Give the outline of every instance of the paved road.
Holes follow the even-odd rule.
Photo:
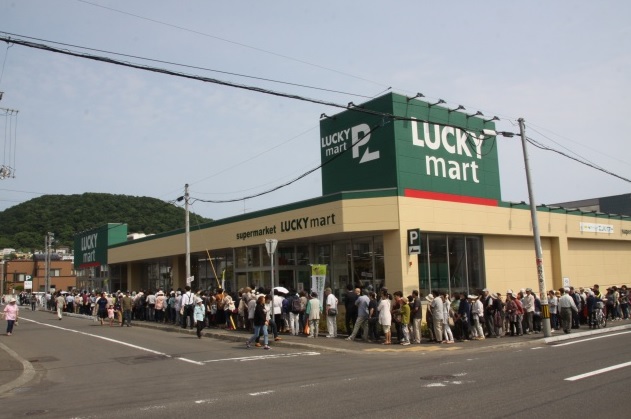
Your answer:
[[[29,362],[32,379],[1,395],[0,417],[83,418],[107,418],[123,415],[145,418],[180,417],[187,415],[202,417],[226,416],[233,418],[258,416],[288,417],[351,417],[374,418],[408,417],[546,417],[561,415],[565,418],[585,417],[585,409],[599,411],[604,405],[593,405],[592,399],[607,404],[607,416],[626,417],[628,409],[624,403],[606,403],[613,396],[627,394],[631,376],[631,329],[546,344],[540,338],[512,345],[508,339],[499,339],[492,345],[465,344],[451,347],[422,345],[384,353],[380,347],[344,342],[346,350],[339,352],[340,345],[327,345],[330,339],[317,339],[312,347],[282,345],[270,351],[246,349],[241,342],[210,338],[198,339],[193,335],[166,332],[158,329],[137,327],[127,328],[101,326],[85,319],[69,318],[59,321],[47,312],[23,312],[19,328],[12,337],[1,336],[0,343]],[[10,378],[10,371],[0,373],[0,379]],[[606,368],[613,368],[605,372],[582,376]]]

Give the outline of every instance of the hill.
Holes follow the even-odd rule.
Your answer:
[[[24,251],[44,248],[44,236],[49,232],[55,233],[56,246],[73,246],[75,234],[92,229],[107,223],[127,223],[129,233],[156,234],[185,227],[185,210],[155,198],[97,193],[85,193],[80,195],[46,195],[33,199],[0,212],[0,248],[13,248]],[[191,223],[203,223],[211,220],[190,213]]]

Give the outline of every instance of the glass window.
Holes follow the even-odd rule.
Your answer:
[[[261,250],[259,246],[251,246],[247,248],[248,256],[248,266],[253,267],[260,267],[261,265]]]
[[[360,284],[362,288],[373,284],[373,276],[374,278],[373,264],[372,238],[364,238],[360,239],[354,239],[352,242],[353,266],[354,284]]]
[[[296,248],[296,253],[297,257],[296,259],[297,265],[299,265],[304,266],[309,265],[310,261],[309,254],[309,247],[306,245],[297,245]]]
[[[321,245],[315,245],[315,263],[319,264],[323,264],[330,265],[331,261],[331,246],[328,244]]]
[[[484,263],[482,239],[481,237],[466,237],[467,253],[467,264],[469,285],[469,289],[472,291],[484,289],[486,285],[484,277]]]
[[[485,288],[483,248],[481,237],[475,237],[451,235],[431,235],[422,234],[422,253],[418,255],[419,269],[420,291],[425,295],[431,292],[444,291],[449,293],[460,292],[470,293]]]
[[[448,265],[447,240],[445,235],[430,235],[429,238],[430,265],[429,264],[430,285],[432,290],[438,290],[440,291],[448,289],[449,270]]]
[[[261,250],[262,256],[262,266],[265,267],[269,267],[271,266],[271,262],[270,257],[265,246],[260,247],[263,249]]]
[[[235,263],[236,268],[246,268],[248,265],[248,259],[247,248],[245,247],[242,247],[234,249],[235,255],[236,260]]]
[[[467,285],[467,254],[465,250],[465,238],[462,236],[451,236],[448,238],[449,264],[449,273],[450,277],[448,290],[451,296],[455,292],[468,292]]]
[[[346,241],[333,242],[333,247],[332,262],[330,268],[331,273],[330,274],[331,288],[344,291],[346,288],[347,284],[353,284],[353,279],[350,275],[351,269],[351,246],[350,241],[346,240]]]
[[[384,249],[383,251],[383,236],[374,236],[374,262],[375,266],[374,283],[374,288],[377,293],[384,285],[385,279]]]
[[[293,269],[290,269],[286,270],[280,270],[278,273],[278,282],[275,286],[282,286],[288,289],[294,289],[294,271]]]
[[[294,250],[294,246],[277,246],[278,262],[278,266],[292,265],[296,265],[296,260]]]

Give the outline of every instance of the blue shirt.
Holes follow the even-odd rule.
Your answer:
[[[355,303],[355,304],[358,308],[358,317],[365,318],[369,317],[369,311],[368,307],[370,303],[369,297],[365,295],[361,295],[363,296],[358,297]]]

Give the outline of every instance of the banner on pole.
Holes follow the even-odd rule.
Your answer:
[[[327,265],[319,264],[312,264],[311,267],[312,274],[311,277],[311,281],[312,285],[311,290],[317,292],[320,303],[320,308],[322,312],[324,305],[324,296],[323,298],[325,281],[326,281]]]
[[[194,276],[193,276],[186,278],[186,284],[190,286],[191,284],[194,280]]]

